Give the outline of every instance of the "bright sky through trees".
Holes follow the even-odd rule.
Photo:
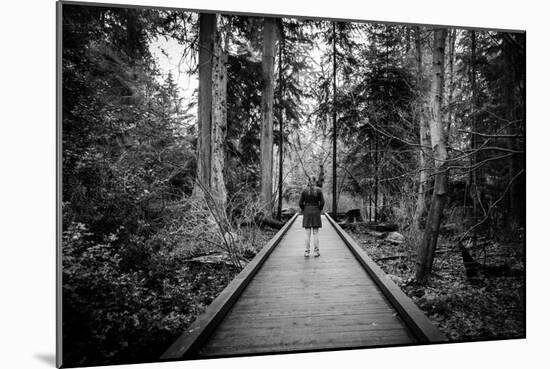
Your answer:
[[[184,98],[184,101],[188,101],[198,86],[198,80],[197,75],[188,73],[191,61],[190,58],[182,58],[184,46],[178,43],[177,39],[160,37],[151,42],[149,49],[156,61],[161,74],[160,78],[164,80],[170,71],[177,86],[178,84],[180,96]]]

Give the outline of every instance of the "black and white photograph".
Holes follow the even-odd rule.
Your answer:
[[[525,74],[526,32],[519,30],[500,30],[216,12],[180,9],[59,2],[60,70],[61,237],[60,244],[60,365],[70,367],[458,342],[525,338],[525,178]]]
[[[97,2],[52,0],[47,15],[55,44],[42,45],[38,28],[35,42],[12,40],[4,59],[18,58],[23,71],[3,70],[19,78],[18,89],[6,88],[15,100],[27,101],[17,109],[21,121],[5,119],[21,132],[3,134],[14,148],[1,155],[9,161],[21,155],[28,161],[10,165],[2,193],[18,206],[6,213],[25,227],[4,226],[10,233],[4,259],[17,273],[1,268],[11,311],[1,314],[17,327],[6,342],[32,350],[35,365],[69,368],[138,364],[145,367],[233,368],[334,366],[407,367],[514,367],[533,364],[545,317],[532,308],[544,309],[545,273],[545,193],[532,190],[534,184],[544,187],[545,134],[538,132],[545,118],[529,112],[546,92],[533,90],[532,78],[548,78],[527,68],[545,59],[529,56],[543,47],[529,22],[492,20],[484,5],[457,4],[428,8],[422,3],[405,18],[402,11],[369,14],[364,8],[357,13],[317,10],[314,5],[258,7],[253,5],[162,1]],[[472,19],[433,16],[469,6]],[[47,64],[50,89],[32,87]],[[48,105],[47,115],[34,110],[35,100]],[[47,333],[51,353],[36,341]],[[36,200],[49,192],[46,209]],[[36,143],[42,140],[50,146],[43,152]],[[35,298],[47,295],[51,300],[40,303]],[[36,265],[47,263],[47,275]]]

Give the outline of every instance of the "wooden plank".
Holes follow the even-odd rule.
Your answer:
[[[209,306],[205,312],[164,352],[160,359],[163,360],[173,360],[194,357],[200,348],[216,327],[260,268],[298,217],[296,213],[285,225],[262,249],[255,257],[220,294]]]
[[[315,317],[330,319],[334,317],[352,317],[361,324],[374,320],[378,320],[385,317],[397,317],[397,313],[389,312],[386,310],[369,309],[367,314],[364,309],[357,309],[349,310],[349,309],[344,312],[324,311],[317,312],[314,314],[304,311],[282,311],[270,312],[260,311],[253,313],[246,314],[247,321],[253,322],[259,319],[265,320],[274,319],[280,320],[282,317],[289,318],[306,318]],[[223,324],[229,326],[233,324],[239,320],[235,320],[234,322]]]
[[[326,217],[334,228],[342,238],[357,259],[391,302],[398,312],[401,317],[412,331],[417,339],[422,343],[429,343],[444,342],[448,340],[414,303],[409,297],[405,295],[397,285],[392,281],[386,275],[374,261],[372,261],[354,240],[326,213]]]
[[[335,315],[317,315],[313,316],[305,314],[300,316],[292,316],[292,319],[287,319],[285,323],[291,325],[291,329],[313,329],[334,330],[338,331],[343,330],[347,327],[352,327],[355,329],[365,330],[398,329],[402,331],[402,323],[398,318],[388,314],[372,315],[359,314]],[[255,329],[268,331],[270,330],[265,328],[281,327],[281,325],[275,325],[272,323],[282,321],[278,315],[274,317],[264,317],[253,319],[245,319],[232,321],[230,324],[225,324],[222,328],[218,329],[216,333],[228,332],[234,334],[233,328],[238,327],[245,322],[248,326],[248,329]]]
[[[218,342],[223,346],[223,342],[235,342],[227,345],[236,347],[243,346],[250,346],[257,342],[261,341],[265,342],[270,340],[277,339],[276,335],[284,335],[292,338],[287,342],[306,342],[313,339],[327,342],[334,341],[338,335],[354,336],[359,334],[366,337],[398,337],[398,339],[406,338],[410,339],[406,332],[398,326],[394,325],[377,326],[369,325],[364,326],[354,325],[338,326],[333,325],[329,326],[293,327],[295,328],[283,327],[272,327],[271,330],[265,329],[257,329],[259,334],[249,337],[242,337],[238,335],[233,331],[216,331],[215,334]],[[212,347],[216,347],[215,343]]]
[[[274,337],[269,341],[256,340],[252,341],[244,342],[244,345],[238,346],[229,345],[225,346],[221,345],[206,347],[201,350],[201,357],[220,357],[262,354],[267,352],[276,353],[286,353],[307,352],[331,350],[372,347],[396,346],[401,345],[410,344],[410,338],[402,333],[398,335],[383,335],[379,336],[371,335],[368,336],[357,334],[357,332],[343,332],[338,334],[334,334],[328,339],[324,340],[312,335],[303,337],[290,341],[285,341],[283,337]]]
[[[281,311],[286,313],[286,315],[291,315],[294,311],[298,316],[302,311],[306,311],[312,314],[316,314],[322,312],[332,312],[336,314],[340,313],[343,314],[355,311],[361,311],[361,307],[365,311],[369,311],[376,312],[380,311],[397,312],[391,308],[385,307],[382,305],[370,305],[356,304],[353,306],[348,307],[344,305],[336,306],[331,306],[331,302],[327,303],[307,304],[298,304],[294,305],[288,304],[280,305],[276,305],[271,308],[267,307],[257,308],[250,307],[231,310],[238,314],[246,314],[244,315],[261,314],[263,310],[266,314],[274,313],[270,315],[277,315],[276,312]]]
[[[255,316],[274,316],[281,317],[286,316],[290,317],[295,316],[301,316],[305,310],[310,315],[320,315],[324,313],[331,315],[335,314],[340,315],[350,314],[367,311],[372,314],[378,313],[397,314],[397,312],[391,308],[381,305],[375,305],[355,304],[351,306],[344,305],[338,306],[327,306],[327,304],[305,305],[300,306],[287,304],[288,305],[277,305],[268,310],[265,308],[255,308],[251,307],[232,309],[235,314],[242,314],[250,317]]]
[[[298,291],[302,291],[302,287],[293,281],[279,280],[276,286],[250,286],[250,290],[254,289],[254,291],[272,291],[274,292],[291,290],[288,292]],[[348,288],[355,288],[360,287],[369,289],[374,290],[380,290],[376,284],[372,281],[360,281],[362,280],[355,281],[351,280],[347,281],[343,281],[333,280],[334,283],[329,286],[332,288],[338,288],[338,290]],[[258,278],[255,280],[260,280],[263,278]],[[322,280],[327,281],[326,278]]]
[[[411,337],[409,337],[406,331],[400,330],[394,330],[374,331],[367,334],[362,330],[354,330],[342,331],[334,327],[332,331],[317,329],[306,330],[302,329],[290,333],[282,329],[272,332],[261,337],[256,336],[250,337],[229,336],[224,339],[219,339],[205,348],[211,351],[214,349],[222,347],[227,348],[231,347],[235,350],[247,350],[256,347],[264,347],[267,349],[264,353],[285,345],[287,349],[298,348],[305,345],[310,346],[317,344],[323,347],[328,345],[333,346],[366,343],[374,341],[377,342],[383,341],[394,344],[407,342],[410,343]]]
[[[247,300],[239,301],[240,305],[235,307],[235,310],[266,310],[264,309],[275,310],[287,307],[295,307],[306,306],[313,307],[317,305],[329,307],[336,309],[340,308],[344,309],[349,306],[354,305],[362,305],[365,309],[373,307],[383,307],[390,311],[390,307],[380,302],[369,302],[367,298],[363,299],[351,300],[343,302],[339,299],[320,299],[294,300],[271,300],[271,302],[265,302],[261,300]]]
[[[342,296],[346,298],[346,302],[359,302],[363,301],[367,303],[371,302],[372,295],[383,294],[378,290],[374,290],[369,286],[367,287],[358,285],[354,287],[364,289],[365,293],[369,293],[369,296],[363,295],[350,288],[343,288],[336,294],[332,296],[320,295],[322,294],[304,297],[302,293],[294,292],[286,294],[282,291],[266,291],[259,293],[253,297],[247,297],[242,300],[247,301],[252,304],[254,303],[268,305],[274,302],[277,303],[286,300],[293,302],[300,299],[304,302],[329,301],[333,301],[337,302],[341,300]]]

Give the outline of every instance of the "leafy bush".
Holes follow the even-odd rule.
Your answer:
[[[155,360],[177,335],[194,320],[235,275],[236,270],[231,268],[221,271],[189,265],[174,257],[172,248],[165,244],[157,245],[158,250],[141,240],[133,246],[134,250],[141,247],[149,262],[147,267],[127,269],[122,267],[123,258],[115,245],[117,236],[112,235],[102,243],[95,243],[87,240],[91,235],[83,223],[71,223],[63,235],[63,307],[64,365],[95,365]]]

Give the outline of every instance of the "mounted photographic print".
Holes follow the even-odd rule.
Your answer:
[[[70,2],[58,2],[58,228],[58,366],[71,367],[151,362],[525,338],[525,126],[525,32],[336,19]]]

